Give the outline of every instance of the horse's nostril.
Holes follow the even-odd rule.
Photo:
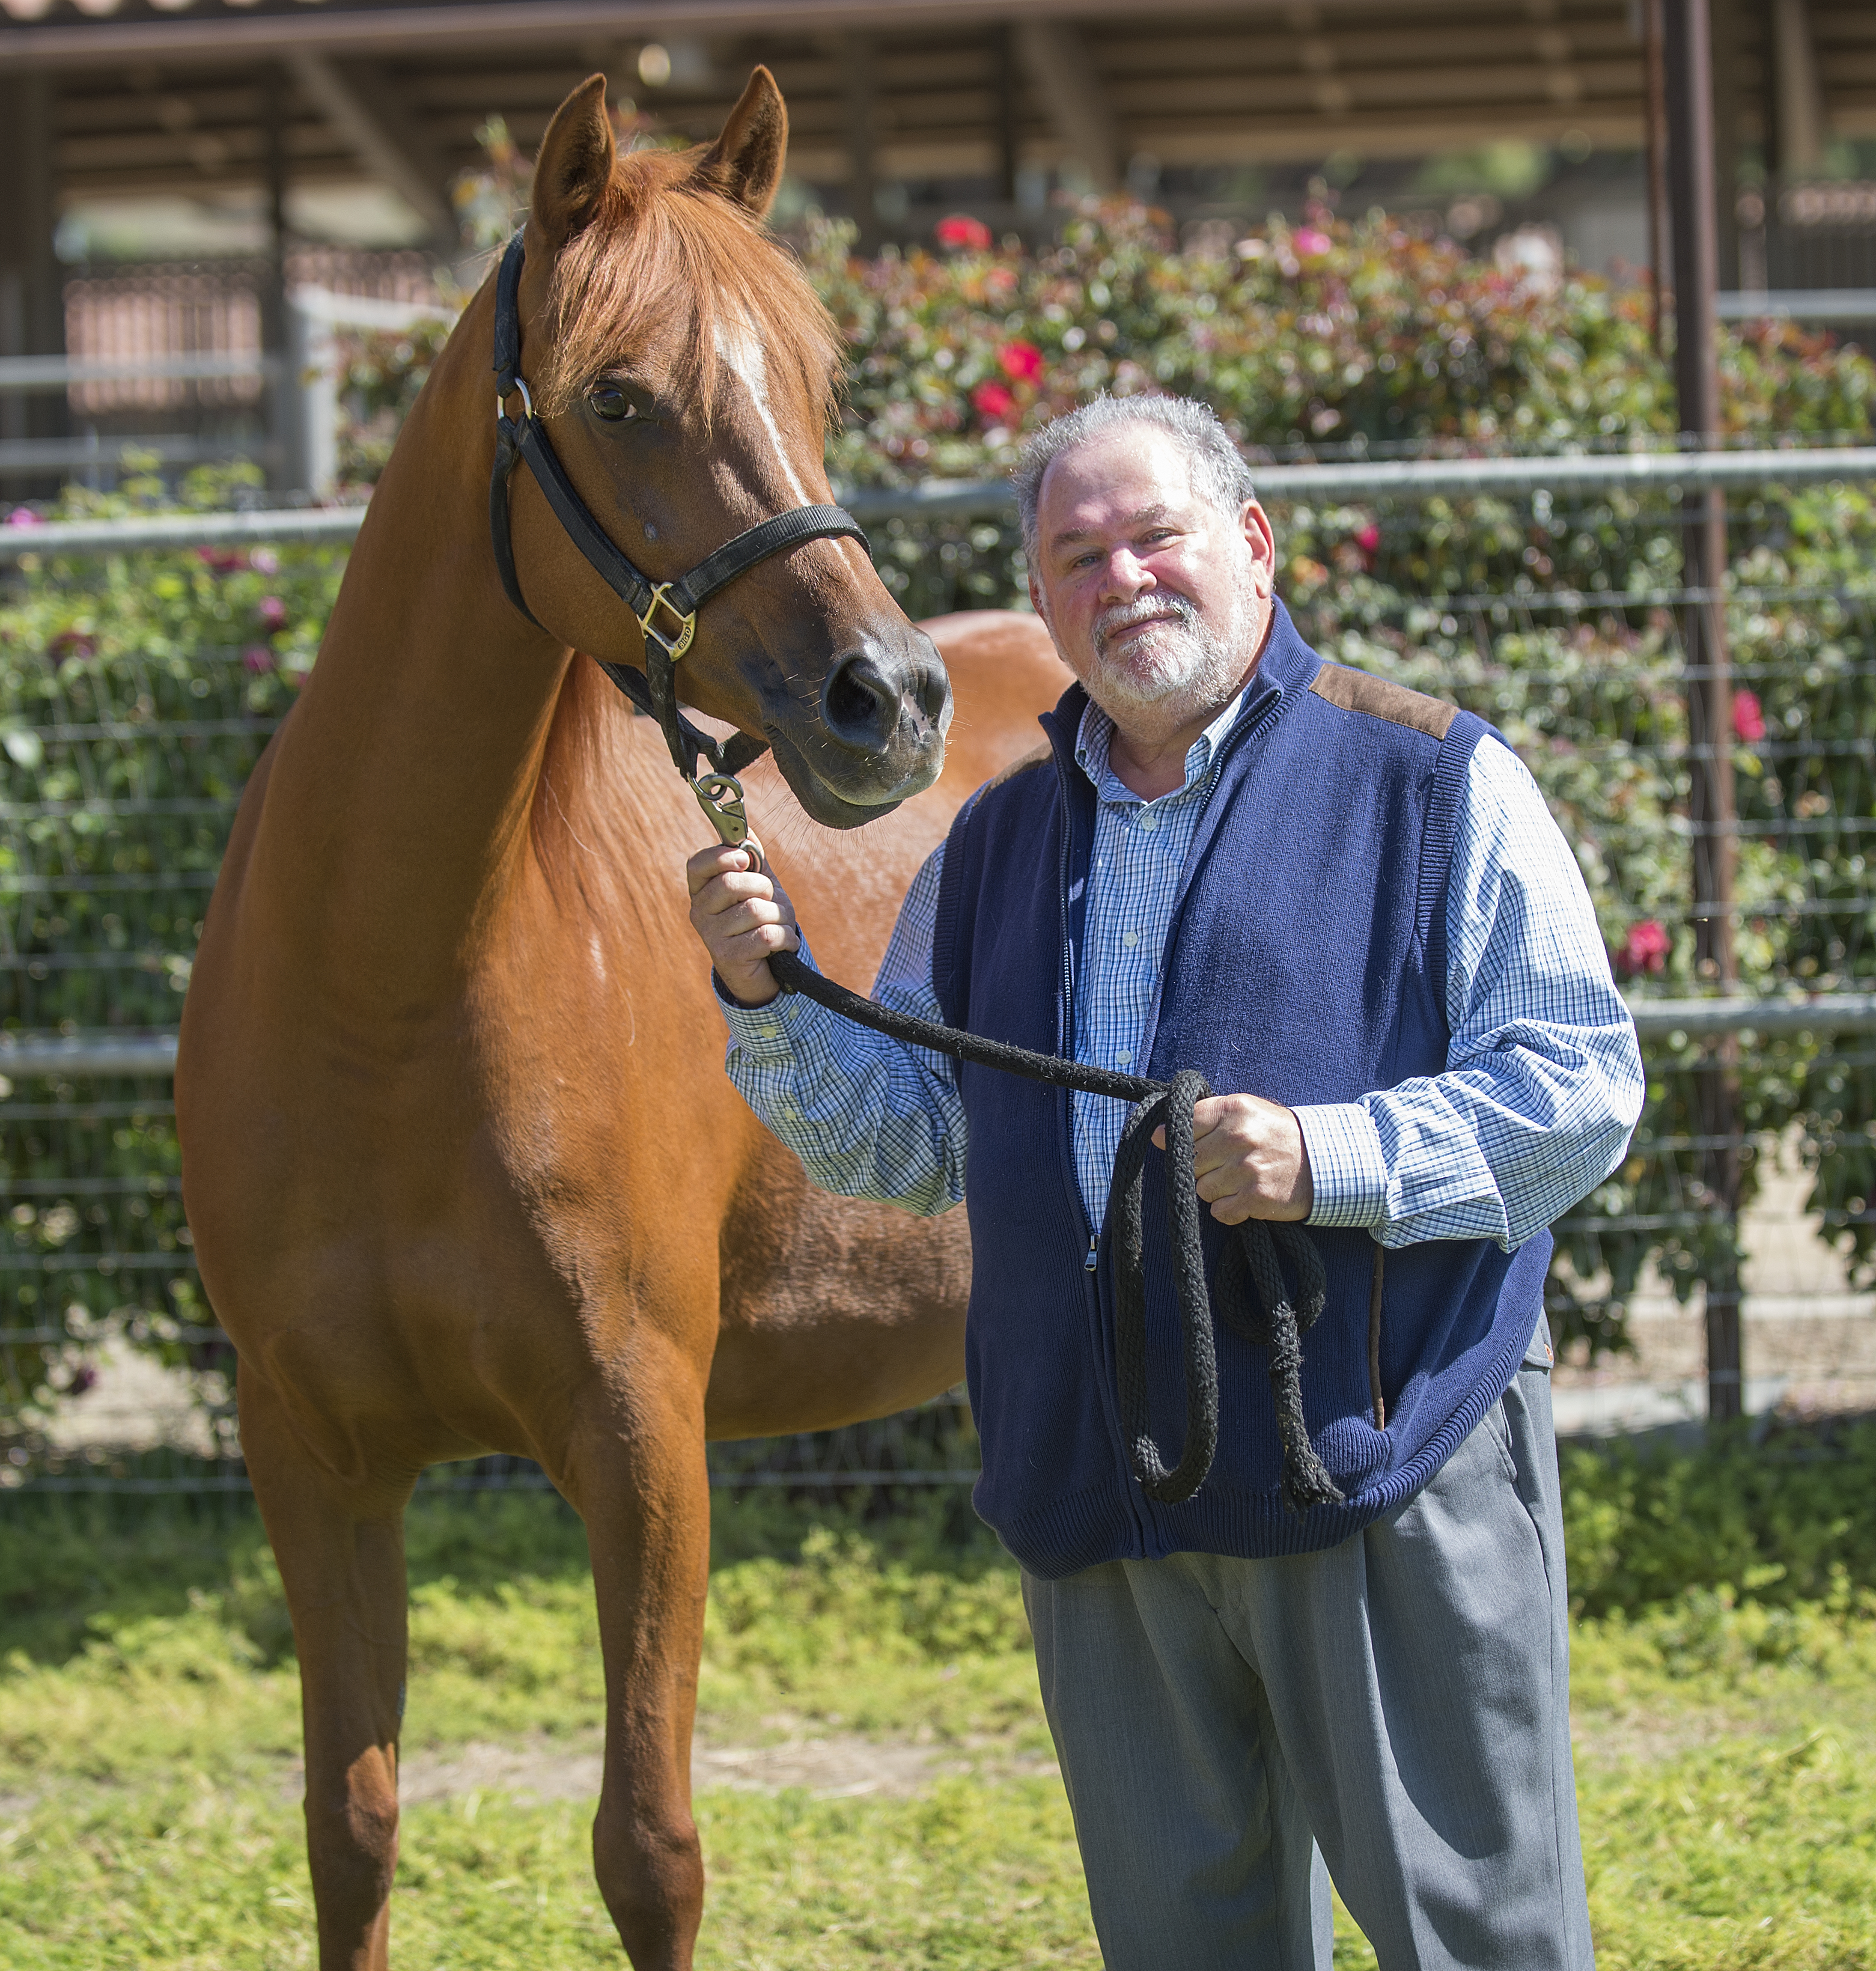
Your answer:
[[[831,670],[823,690],[823,709],[826,723],[835,735],[849,744],[874,748],[884,747],[896,731],[899,716],[899,692],[869,656],[856,656],[843,660]]]
[[[951,698],[949,676],[940,664],[920,667],[917,692],[917,705],[930,726],[941,731],[946,722]]]

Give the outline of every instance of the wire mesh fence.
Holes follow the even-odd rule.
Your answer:
[[[1273,497],[1282,595],[1323,653],[1467,705],[1496,724],[1532,770],[1576,851],[1611,953],[1638,1007],[1718,989],[1694,933],[1718,911],[1731,923],[1745,999],[1720,1028],[1698,1021],[1649,1038],[1650,1103],[1624,1165],[1560,1225],[1549,1306],[1560,1337],[1591,1350],[1623,1345],[1624,1308],[1650,1271],[1684,1300],[1738,1266],[1738,1216],[1768,1144],[1790,1145],[1813,1176],[1809,1205],[1856,1282],[1876,1271],[1876,1041],[1835,1032],[1827,1008],[1876,987],[1876,481],[1806,474],[1732,495],[1731,577],[1719,598],[1682,585],[1679,488],[1671,482],[1596,484],[1571,460],[1544,484],[1444,492],[1351,465],[1322,490]],[[207,541],[129,554],[27,554],[0,611],[0,1037],[156,1034],[173,1027],[239,790],[309,667],[344,561],[340,546]],[[2,1477],[38,1487],[238,1490],[244,1484],[227,1422],[227,1356],[191,1263],[168,1080],[159,1075],[50,1069],[13,1073],[0,1104],[8,1237],[0,1246],[0,1408],[14,1421]],[[850,1431],[712,1448],[717,1483],[807,1488],[958,1481],[975,1463],[967,1410],[953,1400]],[[1024,587],[1020,544],[1007,509],[874,498],[871,522],[880,567],[910,614],[1018,602]],[[198,1380],[206,1433],[193,1452],[57,1457],[31,1426],[52,1397],[81,1386],[106,1342],[135,1346]],[[1718,600],[1730,634],[1736,871],[1729,900],[1695,894],[1685,615]],[[510,1461],[484,1460],[429,1481],[471,1486],[546,1482]],[[1738,1097],[1724,1139],[1703,1125],[1702,1081],[1723,1070]],[[1794,1025],[1792,1002],[1821,997],[1813,1026]],[[1715,1181],[1719,1152],[1732,1158],[1730,1190]]]

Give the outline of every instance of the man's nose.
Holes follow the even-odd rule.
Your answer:
[[[1139,595],[1155,585],[1155,578],[1148,568],[1128,549],[1122,547],[1109,557],[1106,572],[1107,588],[1119,600],[1130,602]]]

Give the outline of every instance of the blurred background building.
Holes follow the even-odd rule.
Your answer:
[[[82,477],[108,483],[124,442],[135,439],[170,466],[236,453],[262,458],[276,487],[305,485],[311,470],[290,402],[331,316],[389,325],[436,301],[438,268],[471,272],[453,187],[484,162],[491,118],[528,152],[570,85],[603,68],[620,105],[661,132],[712,135],[757,60],[772,67],[789,101],[793,134],[782,223],[819,210],[854,219],[865,246],[928,240],[939,217],[961,211],[1034,241],[1050,233],[1059,192],[1130,192],[1165,210],[1189,241],[1322,204],[1347,213],[1383,204],[1525,268],[1569,260],[1621,281],[1645,278],[1650,262],[1648,0],[1259,0],[1192,8],[1097,0],[0,0],[0,497]],[[1722,314],[1775,305],[1840,324],[1876,313],[1876,9],[1866,0],[1710,0]]]

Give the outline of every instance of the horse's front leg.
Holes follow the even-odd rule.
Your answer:
[[[704,1879],[700,1846],[690,1806],[690,1750],[708,1576],[709,1501],[704,1444],[703,1385],[707,1372],[673,1344],[640,1331],[633,1340],[634,1360],[578,1426],[569,1448],[568,1486],[588,1532],[604,1663],[607,1704],[604,1776],[593,1839],[598,1883],[635,1971],[689,1971],[702,1911]]]
[[[243,1363],[237,1375],[242,1447],[290,1607],[302,1689],[308,1852],[317,1914],[319,1971],[383,1971],[388,1963],[389,1901],[398,1846],[397,1755],[405,1676],[407,1602],[402,1520],[415,1472],[347,1484],[302,1442],[277,1390]]]

